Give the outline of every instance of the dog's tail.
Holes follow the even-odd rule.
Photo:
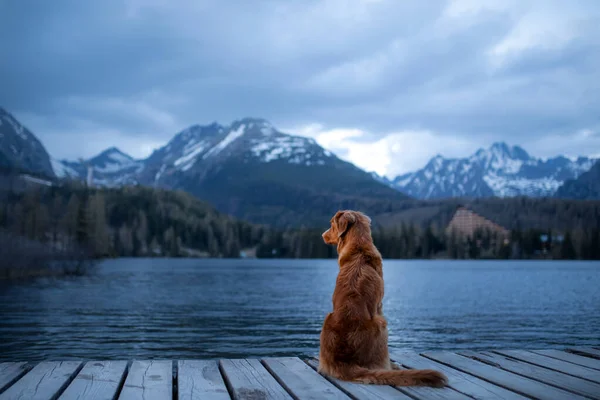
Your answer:
[[[442,373],[431,369],[413,370],[370,370],[362,367],[354,366],[346,370],[344,374],[349,380],[362,383],[373,384],[401,386],[418,386],[443,387],[447,385],[448,381],[446,376]]]

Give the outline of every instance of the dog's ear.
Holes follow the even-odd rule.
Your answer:
[[[339,239],[342,235],[346,233],[346,232],[353,223],[356,222],[356,217],[352,213],[344,211],[339,211],[336,215],[334,221],[335,221]]]

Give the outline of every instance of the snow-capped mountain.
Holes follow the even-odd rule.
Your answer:
[[[25,171],[50,178],[54,178],[54,173],[51,164],[50,157],[44,147],[34,134],[20,123],[7,111],[0,107],[0,167]]]
[[[62,178],[71,178],[87,180],[90,173],[93,185],[111,187],[137,183],[137,175],[143,168],[143,161],[136,160],[121,151],[115,147],[111,147],[98,155],[88,160],[76,161],[60,160],[52,159],[52,166],[57,177]]]
[[[511,147],[504,143],[495,143],[488,149],[480,149],[469,157],[458,159],[447,159],[439,155],[430,160],[425,167],[417,171],[399,176],[387,182],[390,186],[411,196],[424,199],[455,197],[486,197],[490,196],[509,197],[522,195],[535,197],[552,196],[566,180],[576,178],[584,172],[589,170],[595,161],[586,157],[579,157],[575,161],[562,156],[546,159],[531,157],[525,150],[518,146]]]
[[[144,183],[160,185],[168,182],[175,175],[188,173],[202,174],[230,158],[247,164],[252,162],[269,163],[284,163],[302,165],[307,167],[325,164],[329,161],[339,160],[331,153],[318,145],[313,139],[285,134],[278,131],[266,120],[253,118],[247,118],[234,122],[227,127],[214,123],[206,126],[194,125],[177,134],[167,145],[154,152],[144,163],[145,165],[139,180]]]
[[[177,134],[167,145],[155,151],[144,163],[144,167],[138,177],[141,184],[174,189],[182,189],[210,202],[222,211],[252,221],[286,226],[292,221],[310,224],[329,220],[331,214],[338,208],[355,204],[366,199],[402,199],[403,195],[373,179],[369,174],[350,163],[341,160],[309,138],[281,133],[266,120],[253,118],[244,118],[226,126],[215,123],[204,126],[194,125]]]
[[[146,160],[135,160],[113,147],[86,162],[54,161],[54,168],[58,177],[74,177],[85,181],[90,168],[94,185],[111,187],[129,184],[139,184],[163,188],[184,190],[212,203],[221,211],[255,222],[281,225],[327,221],[338,208],[358,206],[366,201],[404,199],[404,195],[373,179],[371,175],[355,166],[338,158],[309,138],[282,133],[264,119],[244,118],[228,125],[212,124],[191,126],[175,135],[166,145],[153,152]]]

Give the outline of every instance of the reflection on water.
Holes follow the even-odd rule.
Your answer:
[[[317,352],[322,319],[331,308],[331,298],[338,267],[334,260],[201,260],[120,259],[103,262],[91,276],[12,284],[0,283],[0,360],[176,358],[199,358],[312,355]],[[391,347],[399,349],[520,348],[545,348],[569,345],[600,345],[600,264],[577,262],[534,262],[386,261],[384,265],[386,284],[384,311],[389,323]]]

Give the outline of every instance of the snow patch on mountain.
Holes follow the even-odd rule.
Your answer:
[[[174,161],[173,165],[177,167],[183,171],[189,170],[195,163],[198,156],[204,151],[205,151],[209,144],[207,140],[203,140],[198,142],[194,141],[187,144],[184,148],[183,155],[179,158]],[[160,167],[163,171],[164,173],[164,168]]]
[[[202,157],[206,159],[208,157],[219,154],[223,150],[233,142],[244,134],[246,128],[245,124],[241,124],[237,129],[232,129],[228,135],[220,142],[216,145]]]
[[[21,139],[25,140],[29,139],[28,138],[23,126],[9,114],[4,114],[0,119],[4,119],[10,125],[11,125],[14,131]]]
[[[51,164],[55,175],[59,178],[74,177],[78,177],[79,173],[69,166],[65,163],[67,162],[51,158]]]

